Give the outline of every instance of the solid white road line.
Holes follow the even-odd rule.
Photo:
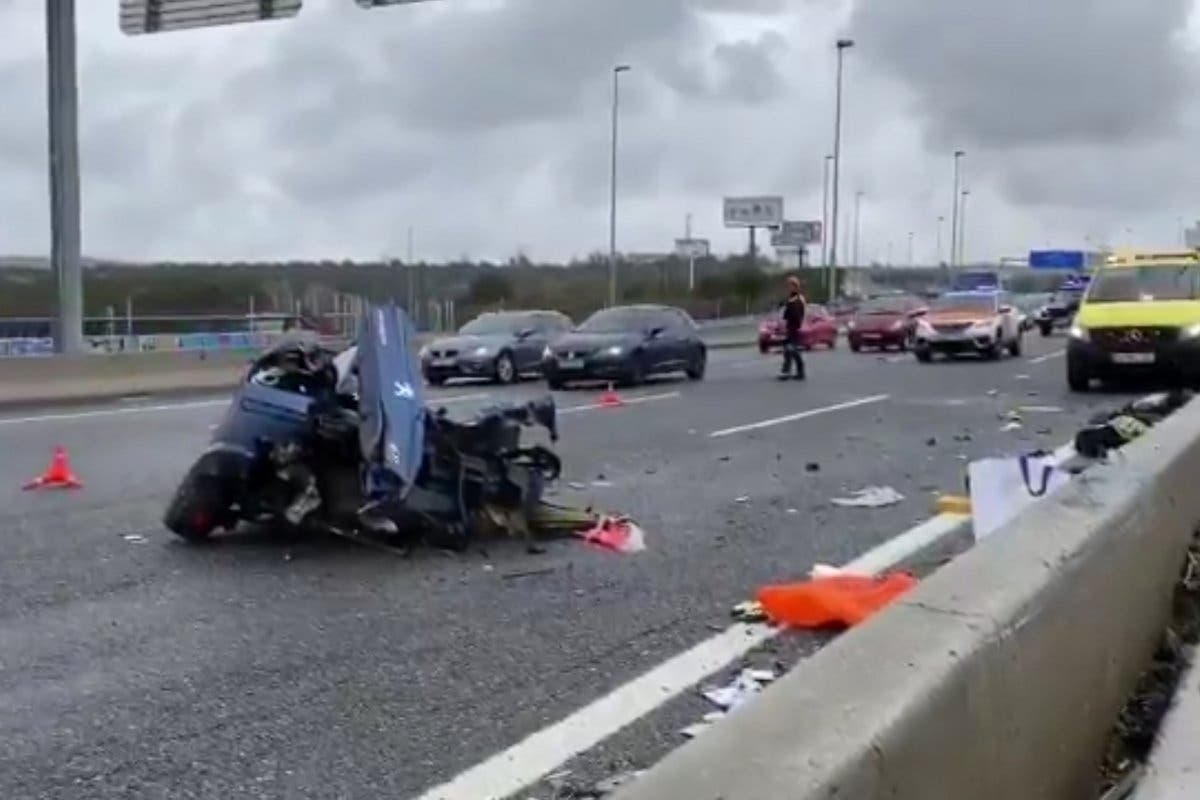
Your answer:
[[[126,406],[112,408],[92,409],[83,411],[45,414],[33,416],[0,418],[0,426],[49,422],[56,422],[147,413],[157,413],[210,407],[227,406],[230,402],[229,398],[186,402],[173,404]],[[431,406],[461,402],[485,398],[491,396],[486,393],[471,394],[442,397],[427,398],[427,404]]]
[[[761,624],[736,624],[656,667],[552,725],[421,795],[417,800],[499,800],[520,791],[575,756],[585,752],[781,633],[784,629]],[[845,564],[847,571],[880,573],[950,534],[970,517],[942,514]]]
[[[1044,355],[1029,359],[1027,363],[1035,365],[1040,364],[1063,356],[1067,353],[1064,348],[1063,350],[1058,350]]]
[[[887,394],[860,398],[855,400],[800,412],[793,414],[720,430],[711,433],[709,438],[720,438],[741,433],[768,428],[817,416],[858,407],[882,402],[891,398]]]
[[[617,406],[612,408],[619,408],[623,406],[637,405],[677,398],[682,395],[679,391],[622,398],[622,406]],[[598,401],[593,403],[562,408],[557,411],[559,415],[578,413],[610,408]]]

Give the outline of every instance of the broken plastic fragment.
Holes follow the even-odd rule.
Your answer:
[[[645,537],[643,530],[629,519],[606,517],[591,528],[578,532],[577,536],[587,543],[616,552],[627,554],[642,552],[646,549]]]
[[[849,498],[835,498],[830,501],[836,506],[859,508],[880,508],[895,505],[901,502],[906,498],[892,487],[868,487],[853,493]]]

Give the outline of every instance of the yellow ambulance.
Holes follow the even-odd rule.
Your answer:
[[[1179,383],[1193,383],[1200,379],[1200,252],[1193,250],[1149,252],[1128,251],[1113,253],[1095,272],[1071,328],[1067,353],[1067,377],[1071,391],[1086,392],[1094,380],[1105,381],[1127,376],[1150,375],[1162,376]]]

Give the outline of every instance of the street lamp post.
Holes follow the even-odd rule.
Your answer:
[[[908,232],[908,266],[911,267],[915,266],[914,242],[915,234],[914,232]]]
[[[835,120],[832,183],[832,202],[828,286],[828,299],[832,302],[836,297],[836,281],[840,189],[839,182],[840,176],[842,109],[842,98],[845,51],[855,45],[852,39],[838,39],[836,43],[837,57],[835,106]]]
[[[959,229],[960,167],[960,162],[966,152],[957,149],[954,153],[954,189],[952,197],[953,209],[950,254],[950,266],[952,267],[956,265],[958,255]]]
[[[617,178],[619,98],[620,75],[632,68],[627,65],[619,65],[613,68],[612,117],[610,194],[609,266],[609,287],[608,298],[610,307],[615,306],[617,302],[617,259],[616,238],[617,216]]]
[[[831,165],[834,159],[832,155],[824,156],[823,171],[822,227],[822,235],[821,239],[822,253],[821,262],[823,266],[828,266],[829,252],[829,236],[830,210],[829,206],[830,178]]]
[[[965,263],[966,217],[967,202],[971,192],[965,188],[961,193],[961,206],[959,226],[960,225],[958,262],[960,265]]]
[[[861,266],[860,257],[861,212],[861,203],[865,193],[859,189],[855,195],[854,221],[853,225],[852,266],[856,267]]]
[[[937,218],[936,239],[935,266],[940,266],[942,262],[943,227],[945,219],[944,216],[939,215]]]

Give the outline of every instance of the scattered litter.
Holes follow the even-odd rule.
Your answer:
[[[727,462],[731,461],[731,456],[727,455],[723,455],[725,456],[720,456],[718,459],[719,462]]]
[[[1053,435],[1053,429],[1048,427],[1044,427],[1036,430],[1037,435]]]
[[[854,575],[839,575],[786,585],[767,586],[759,591],[758,598],[771,621],[801,628],[851,627],[860,623],[915,586],[918,580],[910,573],[897,572],[877,577]]]
[[[805,465],[805,471],[809,473],[815,473],[820,472],[821,468],[820,464],[816,462],[810,462]]]
[[[777,676],[774,670],[768,669],[747,669],[746,672],[751,678],[761,683],[770,683],[774,681]]]
[[[833,505],[841,507],[866,508],[880,508],[895,505],[901,502],[906,498],[892,487],[868,487],[853,493],[849,498],[835,498],[831,500]]]
[[[954,436],[954,441],[962,443],[972,441],[972,435],[968,433],[962,433]]]
[[[568,485],[571,489],[579,490],[581,491],[586,489],[587,487],[584,483],[580,482],[569,482]]]
[[[618,774],[606,779],[599,781],[594,788],[594,792],[602,796],[612,793],[623,786],[630,784],[643,774],[644,771],[638,770]]]
[[[486,564],[481,568],[485,573],[489,573],[493,572],[495,568],[492,564]]]
[[[937,441],[936,437],[930,437],[925,442],[927,446],[932,447],[937,446]]]
[[[610,488],[614,485],[611,481],[603,480],[596,480],[592,482],[592,486],[596,488]]]
[[[790,515],[798,514],[799,510],[795,508],[788,508],[787,510],[786,508],[786,513]]]
[[[1001,417],[1003,420],[1021,422],[1023,419],[1021,412],[1015,409],[1009,411]]]
[[[644,470],[644,474],[649,475],[655,475],[657,472],[657,468],[649,467]]]
[[[1012,421],[1003,426],[1001,429],[1002,432],[1010,432],[1020,430],[1024,427],[1020,422]]]
[[[766,621],[766,613],[762,606],[762,604],[756,601],[744,601],[734,606],[731,612],[731,614],[736,621],[747,623],[760,623]]]
[[[1040,392],[1036,391],[1032,391],[1032,390],[1026,392],[1026,396],[1029,397],[1038,397]]]
[[[1031,376],[1027,374],[1019,374],[1015,376],[1015,380],[1023,381],[1031,379]]]
[[[504,580],[515,580],[530,577],[541,576],[551,574],[557,569],[554,567],[546,567],[544,568],[527,570],[505,573],[500,577]]]
[[[1033,405],[1031,406],[1022,406],[1020,411],[1026,413],[1064,413],[1064,408],[1058,406],[1046,405]]]
[[[139,534],[125,534],[122,538],[127,542],[133,544],[143,544],[148,542],[148,538],[143,535]]]
[[[744,669],[731,682],[724,686],[704,690],[701,695],[710,702],[725,711],[733,711],[759,694],[764,689],[764,682],[757,680],[749,669]],[[774,680],[773,672],[770,680]]]
[[[606,474],[602,473],[598,473],[596,477],[596,481],[605,481],[608,479],[607,478]]]
[[[641,528],[630,520],[622,518],[606,517],[591,528],[576,532],[577,536],[587,543],[619,553],[630,554],[641,552],[646,549],[644,533]]]
[[[740,496],[735,498],[734,502],[740,504],[745,504],[750,502],[750,496]]]
[[[985,393],[990,397],[994,397],[998,396],[999,392],[997,389],[990,389]]]

